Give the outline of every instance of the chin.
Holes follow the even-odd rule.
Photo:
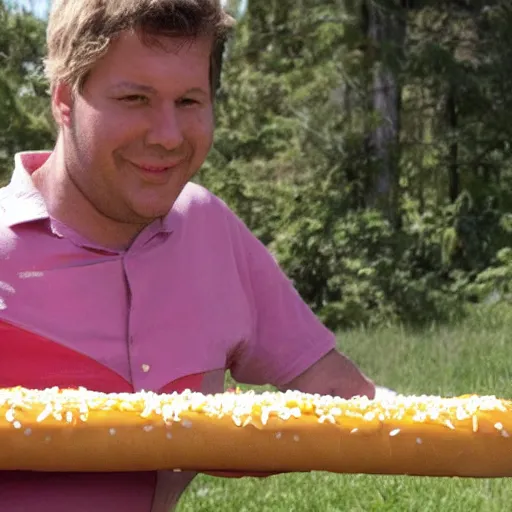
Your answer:
[[[154,203],[149,205],[139,205],[133,208],[134,213],[140,218],[146,221],[152,221],[152,220],[166,216],[172,208],[173,204],[163,206],[155,205]]]

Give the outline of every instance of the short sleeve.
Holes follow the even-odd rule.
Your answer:
[[[254,385],[272,385],[278,387],[286,384],[306,370],[336,346],[335,335],[324,326],[301,297],[270,252],[249,230],[239,219],[234,217],[237,230],[236,243],[236,255],[242,279],[252,314],[252,334],[250,338],[242,341],[232,355],[229,368],[234,379],[239,382]]]

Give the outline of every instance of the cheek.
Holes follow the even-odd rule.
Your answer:
[[[208,151],[213,141],[214,122],[212,110],[205,110],[196,113],[194,120],[194,125],[195,135],[197,142],[198,149],[202,152]]]
[[[90,108],[79,111],[79,131],[77,132],[81,141],[92,151],[99,157],[110,154],[114,151],[130,144],[130,142],[140,137],[141,128],[145,122],[136,112],[130,113],[120,112],[116,109],[106,109],[98,110]]]
[[[116,133],[109,125],[108,120],[104,120],[102,116],[96,111],[83,109],[76,113],[74,126],[75,138],[79,147],[83,150],[87,150],[90,154],[90,158],[94,158],[98,152],[101,152],[102,145],[108,144],[109,135]]]

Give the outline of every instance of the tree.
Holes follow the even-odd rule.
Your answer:
[[[401,319],[417,323],[452,318],[468,300],[477,300],[479,283],[509,276],[510,214],[512,207],[512,124],[512,6],[508,0],[451,0],[441,3],[431,0],[275,0],[262,2],[229,1],[233,13],[243,13],[233,39],[226,48],[222,80],[216,105],[216,131],[213,149],[197,180],[225,199],[274,254],[305,300],[332,327]],[[0,0],[5,30],[0,35],[0,168],[8,175],[14,151],[51,144],[53,134],[46,87],[40,68],[44,41],[44,22],[29,14],[7,8]]]
[[[43,77],[42,66],[45,44],[45,23],[31,14],[8,6],[4,1],[0,0],[0,23],[2,27],[0,34],[0,181],[6,181],[11,173],[13,156],[16,152],[31,149],[42,149],[48,147],[53,142],[54,131],[50,113],[47,85]]]

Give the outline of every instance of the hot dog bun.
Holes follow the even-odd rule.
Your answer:
[[[402,396],[398,395],[379,400],[356,398],[349,400],[296,392],[276,393],[227,393],[207,396],[192,392],[158,395],[153,393],[105,394],[83,390],[32,390],[13,388],[0,390],[0,470],[71,471],[137,471],[167,469],[205,471],[293,472],[314,470],[345,473],[478,477],[507,477],[512,475],[512,402],[494,397],[464,396],[454,398]]]

